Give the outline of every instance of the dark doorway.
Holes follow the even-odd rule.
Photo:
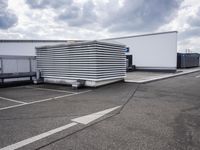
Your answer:
[[[126,67],[127,71],[132,70],[132,55],[126,55]]]

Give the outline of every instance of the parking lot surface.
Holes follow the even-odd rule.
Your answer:
[[[8,146],[21,149],[53,149],[57,150],[64,149],[89,149],[94,150],[120,149],[124,150],[137,149],[190,149],[199,149],[200,145],[200,78],[198,78],[200,72],[158,81],[140,85],[133,83],[128,83],[120,82],[101,87],[94,89],[88,89],[72,90],[71,87],[52,85],[29,85],[14,87],[0,88],[0,148],[9,148]],[[97,120],[87,124],[72,121],[75,118],[95,113],[100,112],[96,114]],[[97,118],[106,112],[110,112],[101,118]],[[95,117],[88,116],[85,118],[94,119]],[[67,127],[59,132],[60,127]],[[55,134],[51,134],[47,131],[55,132]],[[43,133],[51,135],[45,137]],[[27,143],[31,140],[35,142]]]
[[[74,90],[70,87],[63,86],[49,85],[39,85],[37,86],[33,85],[14,87],[4,88],[0,89],[0,96],[5,100],[1,102],[2,106],[5,105],[4,103],[12,102],[9,107],[0,107],[0,147],[4,147],[25,139],[29,138],[42,133],[61,126],[71,123],[71,119],[103,110],[115,107],[121,105],[126,101],[127,97],[136,87],[136,85],[122,82],[94,89],[88,89],[84,88],[79,90]],[[30,144],[32,149],[36,148]],[[45,143],[45,141],[40,144],[41,145]],[[77,125],[75,128],[79,128]],[[24,149],[28,149],[25,146]]]

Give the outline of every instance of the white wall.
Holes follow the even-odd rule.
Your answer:
[[[174,70],[176,69],[177,61],[177,32],[168,32],[164,33],[152,34],[140,36],[125,37],[112,39],[107,39],[103,41],[105,41],[122,43],[129,47],[130,51],[127,55],[132,53],[133,57],[133,64],[134,66],[135,64],[138,69],[153,69]]]
[[[36,71],[36,61],[35,59],[31,59],[31,71],[30,68],[30,64],[29,59],[28,57],[22,58],[18,56],[36,56],[36,52],[35,47],[38,46],[48,45],[63,44],[67,42],[64,42],[41,42],[32,42],[24,41],[26,42],[21,41],[15,42],[16,41],[12,42],[1,41],[0,44],[0,59],[4,60],[3,61],[3,73],[13,73],[28,72],[32,71],[32,72]],[[4,82],[12,81],[29,80],[30,80],[29,76],[28,78],[20,78],[4,79]],[[12,56],[11,58],[9,57]],[[1,62],[0,65],[1,67]],[[4,56],[5,55],[7,56]]]
[[[62,44],[67,42],[0,42],[0,55],[12,55],[17,56],[15,55],[20,56],[36,56],[35,47],[38,46],[49,45]]]

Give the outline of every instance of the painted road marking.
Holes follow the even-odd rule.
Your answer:
[[[72,121],[86,125],[87,124],[105,115],[121,107],[122,106],[118,106],[113,108],[112,108],[104,110],[104,111],[97,112],[92,114],[80,117],[73,119],[72,120]]]
[[[49,131],[38,135],[32,137],[16,143],[5,147],[0,149],[1,150],[14,150],[20,148],[24,146],[32,143],[39,140],[47,137],[51,135],[62,131],[69,128],[74,126],[78,124],[74,122],[69,124],[68,124],[64,126],[62,126],[60,127]]]
[[[1,108],[0,107],[0,111],[3,110],[9,109],[22,106],[27,105],[25,104],[19,104],[15,105],[9,106]]]
[[[30,86],[25,86],[25,87],[34,89],[38,89],[50,91],[60,92],[69,93],[76,93],[78,92],[74,92],[62,90],[58,90],[45,88],[34,87]]]
[[[50,101],[62,98],[71,96],[76,95],[82,94],[92,91],[90,90],[86,91],[85,91],[77,93],[69,94],[55,97],[51,98],[49,98],[41,100],[31,102],[27,103],[25,103],[17,105],[10,106],[2,108],[0,108],[0,111],[3,110],[14,108],[23,106],[27,105],[36,104],[34,103],[39,103],[43,102]]]
[[[83,124],[85,125],[90,123],[99,118],[117,109],[121,107],[122,106],[118,106],[113,108],[108,109],[98,112],[84,116],[78,118],[72,119],[73,122],[71,123],[57,128],[43,133],[32,137],[21,141],[14,144],[9,145],[0,149],[1,150],[14,150],[22,147],[37,141],[47,137],[56,133],[60,132],[76,125],[78,125],[78,123]]]
[[[77,93],[70,94],[58,96],[57,97],[49,98],[41,100],[35,101],[28,103],[29,104],[41,103],[42,102],[49,101],[62,98],[75,95],[86,93],[92,91],[90,90],[86,91],[85,91]]]
[[[28,103],[16,100],[3,97],[0,97],[0,99],[1,99],[14,102],[22,104],[26,104]]]
[[[196,77],[196,78],[200,78],[200,75],[199,75],[197,76]]]

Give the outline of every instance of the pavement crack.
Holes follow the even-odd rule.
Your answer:
[[[125,102],[118,110],[114,111],[115,112],[107,115],[106,115],[100,119],[88,125],[86,125],[82,128],[75,131],[62,137],[48,143],[35,149],[35,150],[39,150],[48,146],[64,139],[70,136],[80,132],[99,123],[103,121],[107,120],[120,114],[124,108],[134,96],[136,92],[140,86],[142,84],[137,84],[136,88],[134,90],[130,90],[130,92],[127,97],[127,100]]]
[[[186,112],[200,109],[200,105],[198,105],[196,106],[182,110],[182,112]]]

